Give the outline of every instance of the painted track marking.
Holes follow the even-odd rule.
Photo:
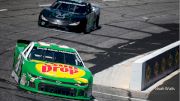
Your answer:
[[[39,7],[47,7],[51,6],[51,4],[40,4]]]
[[[0,12],[7,11],[9,10],[7,9],[0,9]]]

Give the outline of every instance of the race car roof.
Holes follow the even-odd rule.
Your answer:
[[[56,0],[58,1],[69,2],[73,3],[77,3],[82,4],[87,3],[88,0]]]
[[[73,48],[63,45],[59,45],[54,43],[40,42],[34,42],[34,46],[41,48],[45,48],[50,49],[61,51],[72,52],[73,53],[77,51]]]

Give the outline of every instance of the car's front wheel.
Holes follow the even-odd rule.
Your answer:
[[[99,16],[97,16],[95,25],[97,29],[99,26]]]
[[[80,22],[79,28],[84,34],[88,34],[90,31],[87,25],[87,19],[84,20]]]
[[[44,27],[48,27],[48,22],[41,19],[41,17],[42,15],[39,16],[38,25]]]

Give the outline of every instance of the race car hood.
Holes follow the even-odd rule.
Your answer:
[[[80,83],[88,83],[89,81],[92,77],[92,75],[90,71],[86,68],[78,66],[74,66],[65,64],[57,63],[45,63],[40,61],[34,60],[32,60],[27,62],[23,65],[26,67],[26,72],[33,76],[44,78],[49,80],[57,80],[63,82]]]
[[[70,12],[64,11],[56,10],[49,8],[47,8],[43,10],[42,13],[46,18],[53,19],[57,19],[67,21],[73,22],[80,21],[85,18],[85,14],[81,14]]]

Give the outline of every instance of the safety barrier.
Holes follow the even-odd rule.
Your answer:
[[[132,65],[132,72],[130,85],[130,89],[132,90],[136,90],[141,91],[146,89],[150,86],[157,82],[159,80],[167,75],[172,72],[179,68],[179,57],[180,41],[178,41],[176,42],[171,44],[163,48],[157,50],[148,55],[141,58],[135,61]]]

